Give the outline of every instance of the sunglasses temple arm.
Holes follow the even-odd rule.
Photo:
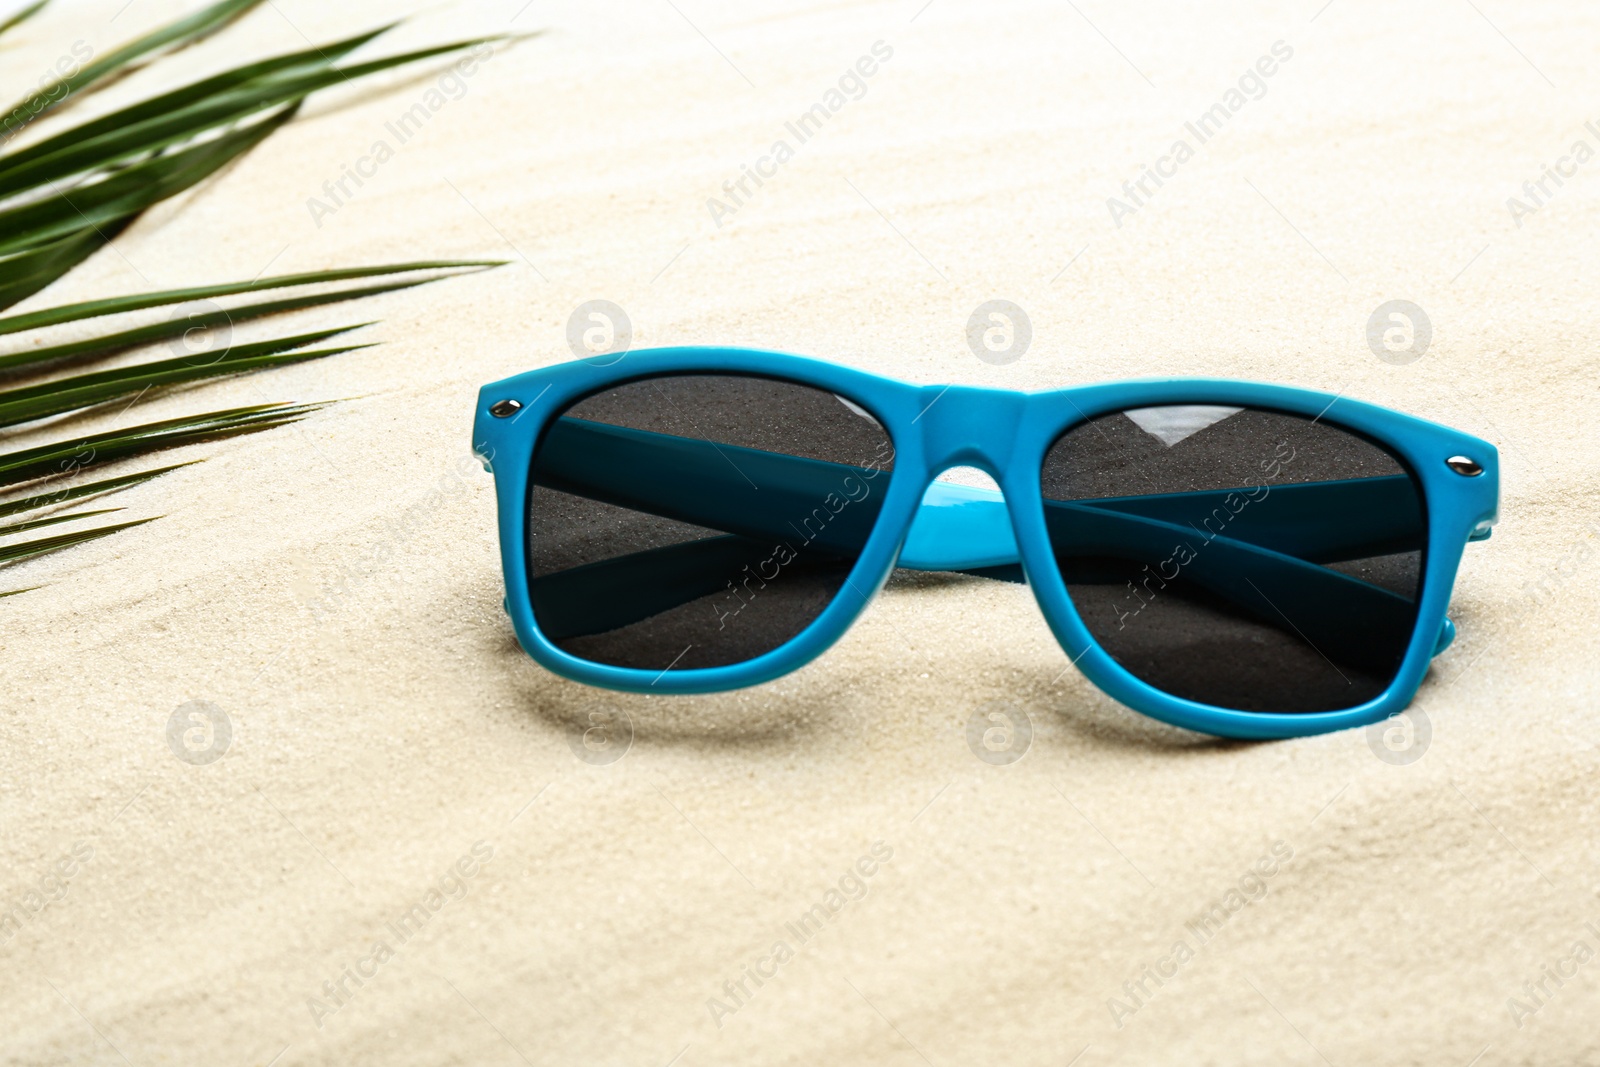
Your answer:
[[[724,532],[765,539],[783,538],[804,546],[855,554],[875,523],[882,496],[884,468],[871,461],[855,466],[568,418],[553,424],[540,448],[534,476],[540,485]],[[1135,530],[1143,519],[1189,526],[1186,536],[1209,539],[1221,535],[1314,562],[1328,563],[1414,550],[1423,544],[1424,522],[1407,476],[1393,476],[1070,501],[1127,519]],[[936,482],[930,486],[900,554],[899,566],[915,569],[962,570],[1015,563],[1019,560],[1003,497],[993,490]],[[1047,509],[1070,503],[1046,498]]]
[[[1417,550],[1423,542],[1423,522],[1409,478],[1402,475],[1229,490],[1044,502],[1053,547],[1058,556],[1094,555],[1147,561],[1138,590],[1128,581],[1128,598],[1134,610],[1181,573],[1275,625],[1300,617],[1302,627],[1335,630],[1323,640],[1338,647],[1351,644],[1350,632],[1376,625],[1410,631],[1412,602],[1370,584],[1315,565]],[[936,481],[927,490],[897,562],[907,569],[980,572],[1019,561],[1012,524],[1000,492]],[[1453,643],[1457,628],[1446,618],[1431,654],[1437,656]],[[1275,495],[1273,509],[1249,509]],[[1215,540],[1222,550],[1206,557],[1203,550]],[[1274,590],[1271,602],[1258,586]]]
[[[1324,563],[1419,548],[1422,521],[1406,479],[1402,476],[1230,490],[1045,503],[1058,555],[1094,552],[1139,560],[1161,560],[1175,539],[1225,547],[1184,564],[1186,575],[1276,625],[1281,621],[1322,632],[1323,642],[1346,647],[1365,626],[1409,626],[1410,602],[1375,586],[1306,562],[1298,554]],[[876,520],[881,494],[872,492],[879,467],[856,467],[565,418],[554,425],[540,451],[535,481],[547,487],[727,532],[747,541],[854,555]],[[930,486],[900,554],[899,565],[910,569],[980,571],[1016,565],[1019,558],[1008,512],[999,492],[937,482]],[[723,565],[750,552],[748,543],[742,551],[729,544],[713,552],[643,552],[584,568],[626,572],[630,582],[652,573],[662,588],[662,611],[705,595],[739,579],[741,567]],[[534,580],[555,623],[568,600],[558,592],[570,585],[560,572]],[[1219,536],[1212,527],[1229,524],[1247,539]],[[1197,517],[1186,529],[1164,520],[1185,514]],[[1271,495],[1280,498],[1272,509],[1247,510]],[[1435,652],[1447,645],[1454,629],[1447,621]],[[1074,543],[1092,529],[1099,547]],[[1177,576],[1145,578],[1144,589]],[[600,617],[577,629],[594,633]]]

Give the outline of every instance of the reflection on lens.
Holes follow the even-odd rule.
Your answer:
[[[1051,545],[1072,601],[1095,640],[1122,666],[1153,687],[1179,697],[1229,709],[1268,712],[1318,712],[1354,707],[1383,693],[1397,672],[1414,629],[1427,526],[1422,495],[1411,474],[1392,454],[1364,437],[1308,418],[1261,410],[1200,404],[1128,410],[1096,418],[1069,430],[1048,452],[1041,475]]]
[[[766,378],[723,375],[675,375],[643,379],[605,390],[572,405],[546,429],[534,459],[528,530],[530,589],[536,623],[547,639],[574,656],[603,664],[662,672],[736,664],[774,650],[802,632],[836,597],[877,520],[893,461],[893,447],[883,428],[863,407],[816,388]]]

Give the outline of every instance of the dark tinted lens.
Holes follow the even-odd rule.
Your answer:
[[[884,428],[861,408],[821,389],[766,378],[684,374],[630,382],[576,402],[546,430],[534,460],[528,544],[534,618],[545,637],[574,656],[610,665],[658,671],[724,666],[755,658],[793,639],[829,605],[849,574],[878,516],[894,452]]]
[[[1422,495],[1406,468],[1387,451],[1363,437],[1311,419],[1268,411],[1208,406],[1174,406],[1126,411],[1094,419],[1067,432],[1049,451],[1041,474],[1051,543],[1070,595],[1092,635],[1116,661],[1145,682],[1170,694],[1229,709],[1269,712],[1312,712],[1349,708],[1379,695],[1394,677],[1414,627],[1426,529]]]

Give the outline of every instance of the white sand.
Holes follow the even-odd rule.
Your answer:
[[[1517,228],[1504,204],[1600,116],[1592,47],[1600,17],[1584,6],[1440,5],[1239,5],[1232,15],[1158,5],[920,2],[755,6],[679,0],[674,4],[533,4],[516,25],[551,32],[496,57],[320,229],[306,205],[437,80],[413,73],[329,97],[220,180],[160,210],[30,307],[106,293],[418,256],[510,255],[499,272],[300,317],[293,327],[380,319],[381,349],[137,405],[127,421],[250,401],[361,396],[296,428],[204,449],[208,462],[114,499],[157,524],[9,572],[7,585],[50,584],[4,604],[0,894],[13,907],[79,842],[93,850],[57,899],[0,947],[0,1062],[20,1064],[519,1064],[1574,1064],[1599,1059],[1600,962],[1587,962],[1518,1027],[1507,1004],[1582,941],[1598,953],[1595,628],[1600,613],[1595,406],[1598,160]],[[1482,434],[1503,449],[1505,508],[1494,540],[1468,550],[1452,612],[1462,632],[1420,692],[1432,744],[1411,766],[1380,762],[1363,731],[1262,745],[1215,742],[1128,713],[1069,671],[1025,589],[970,578],[895,582],[842,643],[810,668],[762,688],[701,699],[621,696],[558,681],[518,653],[503,615],[490,479],[466,462],[473,396],[483,381],[564,358],[567,315],[596,296],[627,308],[638,344],[721,342],[784,348],[915,379],[1029,388],[1162,373],[1249,377],[1340,390]],[[278,0],[183,62],[190,72],[357,31],[393,14],[389,3]],[[8,53],[4,83],[19,90],[79,37],[103,51],[188,5],[141,0],[63,0]],[[719,230],[704,205],[880,39],[895,50],[867,88]],[[1105,204],[1280,38],[1295,50],[1255,99],[1118,230]],[[879,839],[894,850],[867,890],[719,1027],[707,1007]],[[1118,1027],[1107,1002],[1190,933],[1184,923],[1238,883],[1278,840],[1294,851],[1250,904]],[[965,347],[966,316],[990,298],[1013,299],[1032,316],[1033,347],[1011,366],[982,364]],[[1366,347],[1367,315],[1393,297],[1420,303],[1435,327],[1424,359],[1392,367]],[[213,701],[232,719],[232,747],[209,767],[180,763],[165,740],[169,716],[188,700]],[[993,768],[967,750],[964,723],[989,700],[1027,710],[1035,734],[1022,762]],[[494,854],[406,945],[387,928],[481,840]],[[386,48],[504,26],[523,0],[428,12]],[[609,767],[580,762],[568,742],[595,714],[622,710],[636,725],[632,751]],[[397,950],[319,1029],[307,1004],[378,941]],[[173,82],[172,64],[118,87],[116,99]]]

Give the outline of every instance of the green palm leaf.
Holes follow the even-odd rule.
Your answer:
[[[3,165],[6,169],[26,164],[119,129],[178,112],[203,99],[232,90],[252,81],[300,68],[315,69],[328,66],[397,25],[391,24],[338,42],[245,65],[125,107],[103,117],[70,128],[5,157]]]
[[[191,331],[225,327],[269,316],[407,289],[451,276],[410,279],[331,292],[305,295],[194,314],[88,339],[0,355],[0,370],[64,360],[81,360],[108,356],[141,346],[182,337]],[[360,271],[326,272],[296,276],[298,285],[331,280],[334,275],[370,276],[391,271],[377,269]],[[148,294],[125,299],[130,306],[143,307],[182,302],[187,298],[168,298],[166,294]],[[67,322],[113,312],[104,310],[54,317],[52,322]],[[249,291],[279,287],[262,283],[245,283]],[[242,287],[217,286],[210,291],[238,292]],[[11,332],[5,319],[0,319],[0,336]],[[55,309],[35,314],[48,317],[68,309]],[[448,266],[467,266],[463,261]]]
[[[18,151],[0,154],[0,311],[46,288],[116,236],[147,208],[192,187],[245,154],[294,117],[308,94],[344,82],[509,37],[502,35],[434,46],[341,67],[337,64],[393,27],[393,23],[336,42],[239,66],[56,133]],[[503,266],[503,260],[432,260],[287,275],[272,278],[96,299],[0,318],[0,337],[104,316],[280,289],[372,280],[336,291],[300,293],[141,324],[99,336],[0,354],[0,371],[26,372],[46,364],[96,359],[177,338],[185,333],[409,288],[465,271]],[[187,464],[180,463],[50,490],[46,484],[119,461],[290,425],[325,404],[262,404],[192,415],[0,453],[0,517],[23,515],[144,483]],[[32,382],[0,391],[0,429],[160,389],[348,352],[368,345],[312,347],[357,327],[351,326],[229,347],[223,350]],[[10,132],[160,55],[186,47],[232,24],[263,0],[220,0],[130,42],[65,79],[31,95],[9,113],[23,121],[6,123]],[[0,564],[35,558],[154,520],[142,519],[0,546]],[[0,538],[110,514],[113,508],[25,518],[0,525]],[[0,23],[2,34],[46,6],[39,0]],[[12,495],[32,482],[28,496]]]
[[[0,563],[11,563],[78,545],[154,521],[159,517],[152,517],[74,533],[64,534],[10,546],[0,547]]]
[[[124,510],[120,508],[111,508],[49,517],[8,524],[0,525],[0,537],[10,536],[34,529],[55,525],[86,518],[109,514]]]
[[[0,212],[0,255],[20,251],[138,212],[197,183],[258,144],[291,119],[299,108],[290,106],[260,122],[188,148],[162,155],[119,171],[112,177],[30,204]]]
[[[78,232],[22,253],[0,257],[0,308],[9,307],[34,294],[65,274],[117,236],[135,217],[129,215],[95,227],[86,227]]]
[[[359,327],[351,326],[236,347],[219,354],[207,353],[61,379],[30,387],[0,391],[0,428],[144,393],[156,388],[173,386],[265,368],[292,364],[366,348],[373,345],[351,345],[302,351],[292,351]]]
[[[330,85],[505,38],[499,36],[460,41],[339,68],[332,63],[387,30],[387,26],[328,46],[248,65],[84,124],[23,150],[0,157],[0,202],[37,189],[49,195],[0,210],[0,308],[7,307],[38,291],[69,270],[142,210],[199,182],[250,149],[292,117],[307,94]],[[246,122],[215,139],[204,136]]]
[[[337,69],[324,64],[308,70],[293,69],[265,78],[250,80],[235,90],[209,95],[181,109],[163,111],[139,122],[126,115],[111,116],[105,121],[118,120],[104,132],[64,146],[40,144],[13,158],[0,159],[0,197],[11,196],[31,188],[62,181],[87,170],[106,167],[176,145],[216,127],[243,120],[268,109],[299,100],[314,91],[397,66],[462,50],[496,38],[487,38],[431,47]]]
[[[38,0],[22,9],[0,23],[0,36],[28,19],[45,7],[49,0]]]
[[[138,473],[99,481],[13,501],[0,503],[0,518],[49,507],[56,506],[138,485],[175,470],[204,461],[195,460],[185,463],[175,464]]]
[[[505,260],[438,260],[401,263],[359,268],[348,268],[277,276],[245,282],[170,290],[90,301],[0,318],[0,335],[104,316],[187,302],[323,283],[332,283],[387,275],[460,268],[491,268],[505,265]]]
[[[182,417],[79,438],[57,441],[23,450],[0,454],[0,486],[13,485],[46,477],[76,473],[117,461],[191,444],[215,441],[292,424],[327,405],[318,403],[304,404],[276,403],[241,407]]]
[[[48,94],[35,92],[10,109],[10,113],[40,105],[36,118],[58,107],[80,90],[127,72],[141,59],[158,53],[180,49],[208,37],[260,4],[263,0],[223,0],[188,17],[178,19],[118,49],[53,86]]]
[[[29,350],[0,357],[0,369],[57,360],[107,356],[144,345],[182,337],[193,331],[209,330],[276,314],[404,289],[424,284],[420,279],[347,291],[261,303],[233,309],[207,312],[88,340]],[[186,357],[191,361],[206,358],[207,353],[199,352]]]

